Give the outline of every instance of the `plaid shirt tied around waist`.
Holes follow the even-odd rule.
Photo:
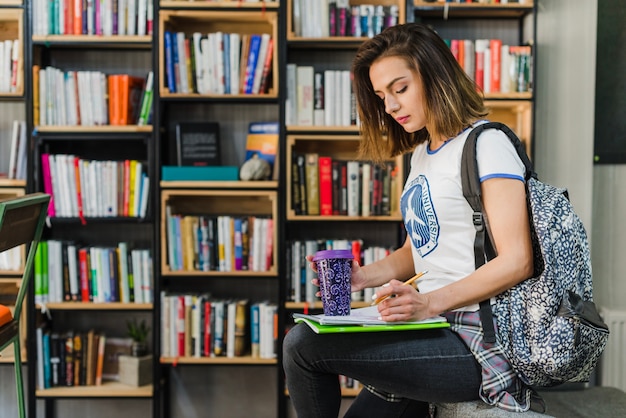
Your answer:
[[[533,403],[534,409],[545,410],[544,402],[533,389],[523,384],[507,360],[498,344],[487,344],[483,342],[483,333],[479,313],[480,312],[449,312],[444,315],[450,324],[452,331],[456,332],[465,343],[481,366],[482,370],[482,382],[479,392],[480,399],[489,405],[513,412],[524,412],[529,410]],[[390,402],[398,402],[401,398],[396,395],[382,392],[366,384],[365,388],[377,396]]]

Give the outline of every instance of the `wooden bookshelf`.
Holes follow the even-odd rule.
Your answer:
[[[366,37],[352,37],[348,36],[342,37],[341,36],[322,38],[309,38],[297,36],[297,35],[294,29],[294,9],[293,0],[287,0],[287,41],[297,41],[307,43],[321,41],[320,45],[323,43],[337,43],[335,44],[348,43],[352,46],[356,46],[368,38]],[[349,4],[352,6],[371,5],[376,6],[397,6],[398,10],[398,22],[406,22],[406,2],[401,0],[351,0]],[[301,11],[303,18],[306,18],[306,11]]]
[[[358,147],[361,137],[356,135],[328,135],[320,133],[315,135],[307,134],[298,135],[294,134],[287,135],[286,144],[286,167],[290,168],[294,162],[293,157],[294,153],[306,154],[310,152],[332,157],[337,160],[356,160]],[[398,207],[390,215],[380,216],[353,216],[339,215],[325,216],[297,215],[292,207],[291,199],[293,195],[292,170],[287,168],[285,177],[286,187],[286,206],[287,220],[316,221],[349,221],[366,220],[389,221],[400,221],[402,217]],[[396,176],[395,189],[392,193],[399,197],[403,188],[404,170],[403,158],[399,156],[394,160],[397,172]]]
[[[17,84],[15,90],[11,92],[0,92],[0,97],[18,97],[23,96],[24,92],[24,11],[21,9],[0,8],[0,41],[11,40],[18,40],[19,46],[17,61],[16,80]],[[21,3],[6,3],[8,5],[20,5]],[[0,3],[0,5],[4,5],[4,3]]]
[[[163,276],[176,275],[197,275],[204,276],[209,275],[222,276],[226,275],[275,276],[278,270],[278,230],[280,226],[277,222],[278,216],[278,197],[276,191],[253,190],[168,190],[161,191],[161,253],[165,256],[161,257],[161,271]],[[272,267],[267,271],[254,271],[206,272],[185,270],[181,271],[171,271],[167,258],[168,251],[167,244],[168,240],[167,235],[168,228],[166,210],[169,205],[172,214],[201,215],[217,215],[228,214],[234,216],[268,216],[274,220],[273,236]]]
[[[258,94],[224,94],[220,95],[212,94],[186,93],[170,92],[167,83],[165,65],[166,60],[165,41],[164,31],[179,32],[184,32],[187,37],[196,32],[204,34],[215,32],[249,34],[270,34],[275,44],[278,44],[278,13],[271,10],[260,13],[252,11],[192,10],[178,10],[161,10],[159,14],[159,23],[160,31],[158,52],[159,56],[159,90],[161,98],[184,98],[191,99],[201,97],[236,99],[248,99],[257,97],[264,98],[278,98],[279,91],[278,74],[278,48],[272,48],[272,78],[271,87],[268,93]],[[245,71],[245,68],[239,69]]]

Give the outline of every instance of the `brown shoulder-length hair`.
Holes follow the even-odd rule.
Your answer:
[[[379,162],[412,150],[418,144],[427,140],[431,137],[453,137],[466,127],[487,114],[482,97],[475,84],[458,63],[447,45],[440,36],[427,26],[419,23],[408,23],[388,28],[378,35],[362,44],[358,50],[352,64],[353,85],[361,126],[363,138],[360,148],[360,156]],[[425,111],[428,127],[414,133],[408,133],[389,115],[385,112],[385,105],[375,93],[369,75],[370,67],[378,59],[391,56],[403,58],[409,67],[417,73],[424,89]]]

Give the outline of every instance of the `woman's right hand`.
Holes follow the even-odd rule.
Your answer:
[[[366,276],[364,271],[358,263],[357,261],[353,260],[352,263],[351,290],[353,292],[360,291],[366,287]],[[309,262],[309,266],[313,271],[317,273],[316,263],[312,261],[314,255],[308,255],[304,258]],[[314,285],[319,287],[319,281],[317,277],[311,281]],[[317,297],[321,296],[319,291],[315,293]]]

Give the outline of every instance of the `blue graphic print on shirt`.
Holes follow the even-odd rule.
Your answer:
[[[428,180],[425,176],[419,175],[405,186],[405,190],[401,198],[401,208],[406,229],[414,247],[422,258],[431,252],[437,247],[440,229],[436,213],[432,202]]]

